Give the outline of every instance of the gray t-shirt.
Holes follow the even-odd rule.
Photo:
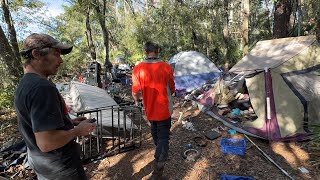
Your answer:
[[[73,174],[76,169],[82,168],[82,164],[80,160],[80,149],[78,144],[73,140],[61,148],[45,153],[40,151],[36,143],[35,137],[34,133],[51,130],[68,130],[74,127],[72,122],[68,114],[64,101],[56,87],[53,83],[41,77],[37,74],[32,73],[28,73],[24,75],[19,84],[16,91],[14,103],[17,114],[19,131],[20,131],[28,148],[28,155],[30,164],[37,174],[40,174],[49,179],[58,179]]]

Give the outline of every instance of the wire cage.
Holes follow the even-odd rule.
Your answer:
[[[96,118],[97,129],[88,136],[84,137],[78,137],[78,142],[81,146],[82,154],[82,159],[84,163],[88,163],[97,160],[110,156],[135,149],[140,147],[142,141],[141,132],[142,112],[141,107],[135,106],[115,106],[111,106],[77,112],[77,116],[84,116],[88,118]]]

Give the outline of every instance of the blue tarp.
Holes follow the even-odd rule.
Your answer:
[[[248,176],[237,176],[224,174],[220,176],[220,180],[256,180],[252,177]]]
[[[175,84],[177,92],[177,96],[182,95],[195,89],[200,87],[208,81],[212,80],[220,76],[220,72],[210,72],[212,73],[207,73],[191,75],[177,76],[175,76]]]

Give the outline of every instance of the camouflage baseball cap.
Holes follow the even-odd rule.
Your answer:
[[[45,34],[43,34],[33,33],[27,37],[23,44],[23,49],[22,47],[21,55],[27,55],[31,50],[36,49],[40,49],[48,47],[60,49],[61,50],[61,54],[66,54],[70,53],[73,47],[72,45],[67,45],[60,42],[49,35]]]

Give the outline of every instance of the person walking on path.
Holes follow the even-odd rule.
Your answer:
[[[150,178],[153,179],[162,179],[164,167],[168,157],[169,143],[169,139],[171,124],[171,117],[173,109],[172,99],[172,95],[175,91],[175,86],[173,74],[173,71],[170,65],[160,60],[158,56],[160,49],[159,45],[151,41],[147,41],[144,46],[144,53],[147,55],[144,61],[135,66],[132,73],[132,95],[136,105],[138,106],[141,95],[142,95],[143,104],[145,109],[146,116],[151,125],[151,132],[156,149],[155,151],[153,167],[153,172]]]
[[[60,55],[70,53],[73,47],[61,43],[49,35],[33,33],[25,39],[21,53],[25,60],[24,67],[24,75],[20,81],[16,91],[14,103],[17,114],[19,131],[20,131],[27,146],[28,162],[37,175],[38,180],[56,179],[71,180],[86,180],[87,178],[80,159],[80,145],[74,140],[78,136],[85,136],[92,132],[96,127],[95,123],[91,123],[84,117],[79,117],[71,120],[68,114],[68,110],[62,97],[54,84],[48,80],[48,77],[57,73],[59,67],[63,62]]]

